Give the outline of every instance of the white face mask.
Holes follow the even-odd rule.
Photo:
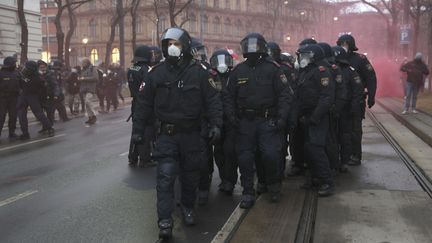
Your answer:
[[[298,70],[300,68],[300,64],[299,63],[297,58],[294,64],[294,68]]]
[[[300,65],[299,63],[300,68],[304,68],[310,63],[310,59],[308,58],[302,58],[300,61]]]
[[[218,65],[217,69],[219,73],[223,73],[227,72],[228,68],[229,67],[225,64],[221,64],[219,65]]]
[[[345,50],[346,53],[348,53],[348,47],[344,46],[341,47]]]
[[[44,73],[45,75],[46,71],[39,70],[39,74],[43,75]]]
[[[170,45],[168,49],[168,55],[174,57],[180,57],[181,53],[181,49],[174,45]]]

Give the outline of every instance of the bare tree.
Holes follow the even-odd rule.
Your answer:
[[[414,32],[413,37],[413,48],[412,46],[413,55],[417,52],[418,44],[418,40],[420,29],[420,21],[423,14],[432,10],[431,8],[432,2],[431,0],[410,0],[410,10],[409,14],[411,17],[413,21],[413,28]]]
[[[76,28],[77,23],[75,14],[75,10],[83,4],[86,2],[84,2],[78,3],[74,5],[72,3],[73,0],[66,0],[66,6],[68,14],[69,24],[69,28],[67,32],[65,37],[64,48],[64,52],[65,66],[70,69],[70,51],[69,51],[71,40]],[[94,0],[89,0],[92,1]]]
[[[27,61],[28,45],[28,28],[24,10],[24,0],[19,0],[17,1],[18,7],[18,16],[21,27],[21,40],[20,44],[21,48],[20,63],[22,65]]]
[[[116,27],[119,23],[121,19],[122,18],[130,11],[131,5],[129,5],[119,10],[116,5],[115,11],[111,12],[112,17],[110,21],[110,33],[109,38],[106,43],[105,62],[105,66],[107,67],[110,62],[110,56],[112,48],[116,33]]]
[[[137,25],[137,11],[139,7],[141,0],[134,0],[131,5],[130,13],[132,20],[132,50],[133,52],[136,48],[136,43]]]
[[[57,12],[55,18],[54,23],[56,27],[57,50],[57,57],[60,62],[63,62],[64,58],[63,55],[66,48],[67,51],[69,47],[65,48],[65,41],[65,35],[63,31],[61,18],[65,9],[68,9],[69,14],[74,11],[73,10],[72,6],[79,6],[87,2],[94,1],[92,0],[54,0],[57,6]],[[71,24],[69,24],[69,27],[71,27]],[[71,11],[69,11],[69,7]],[[69,42],[70,44],[70,39]]]
[[[170,26],[173,27],[181,26],[185,23],[180,24],[182,25],[177,25],[176,22],[176,17],[177,17],[194,1],[192,0],[188,0],[183,3],[177,4],[177,0],[166,0],[168,6],[170,22]]]
[[[403,0],[383,0],[377,1],[369,0],[362,0],[360,1],[373,8],[384,18],[386,22],[387,34],[387,53],[389,57],[393,56],[397,46],[397,35],[398,31],[399,15],[403,7]]]

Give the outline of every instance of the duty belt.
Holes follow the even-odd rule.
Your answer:
[[[256,109],[240,108],[239,110],[239,114],[240,118],[254,119],[257,118],[271,118],[276,117],[277,113],[275,108]]]
[[[187,133],[200,130],[200,127],[195,126],[189,127],[182,126],[174,124],[168,123],[163,122],[162,124],[161,122],[159,133],[171,136],[175,135],[178,133]]]

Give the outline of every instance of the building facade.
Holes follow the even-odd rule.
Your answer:
[[[16,56],[19,60],[21,49],[20,45],[21,41],[21,27],[18,17],[17,0],[1,0],[0,3],[0,60],[2,65],[4,57],[17,55]],[[42,47],[42,43],[40,19],[41,15],[38,1],[25,1],[24,4],[25,15],[28,27],[29,36],[28,37],[28,60],[36,60],[41,58]]]
[[[279,43],[284,51],[292,52],[296,50],[298,42],[307,37],[319,37],[320,28],[317,23],[323,20],[323,10],[327,5],[324,0],[291,0],[287,1],[275,0],[264,1],[260,0],[196,0],[177,16],[176,24],[184,23],[181,27],[185,29],[194,37],[201,39],[208,49],[209,55],[217,48],[229,48],[240,54],[239,43],[246,34],[252,32],[259,32],[269,41],[275,41]],[[71,66],[78,64],[83,57],[89,57],[93,63],[100,64],[105,59],[107,42],[110,32],[110,21],[115,14],[117,0],[95,0],[84,4],[75,10],[75,14],[77,21],[77,26],[71,41],[70,51],[70,60]],[[158,9],[158,16],[155,15],[154,0],[142,0],[138,9],[136,18],[137,44],[158,45],[161,33],[170,26],[169,14],[166,4],[161,4]],[[133,53],[132,46],[132,16],[128,13],[124,17],[125,55],[126,62],[132,60]],[[110,62],[118,62],[120,53],[119,39],[117,26],[116,35],[112,48],[108,51]],[[68,26],[68,17],[66,11],[62,19],[63,26]],[[177,0],[177,9],[181,8],[186,0]],[[42,9],[42,14],[50,12]],[[51,12],[47,18],[53,17]],[[124,1],[124,6],[130,1]],[[83,39],[88,40],[84,45]],[[48,24],[49,28],[56,28]],[[44,45],[45,52],[48,46]],[[324,6],[320,7],[316,4]]]

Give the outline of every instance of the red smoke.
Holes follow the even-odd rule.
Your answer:
[[[377,90],[376,97],[404,97],[403,88],[403,84],[401,78],[405,80],[406,74],[399,71],[401,64],[396,62],[395,60],[386,59],[382,59],[376,58],[378,59],[371,60],[377,76]]]

